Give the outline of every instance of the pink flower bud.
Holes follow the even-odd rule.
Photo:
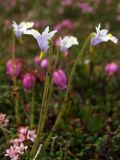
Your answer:
[[[105,67],[105,72],[109,75],[111,75],[117,72],[118,70],[118,64],[114,62],[110,62],[112,63],[108,63]]]
[[[28,73],[24,75],[23,80],[22,82],[25,89],[28,90],[32,89],[33,86],[35,82],[35,76],[33,74],[29,73]]]
[[[40,65],[40,63],[39,56],[36,56],[34,60],[34,64],[36,65]]]
[[[67,86],[67,79],[64,71],[62,70],[56,70],[58,71],[54,71],[52,77],[52,79],[55,85],[62,89],[65,89]]]
[[[14,66],[14,73],[16,77],[19,77],[21,72],[21,69],[22,65],[20,61],[16,60],[15,59]],[[7,61],[6,68],[6,72],[12,79],[13,74],[12,73],[12,60],[11,59]]]
[[[40,68],[47,68],[48,64],[48,61],[45,57],[41,62],[40,66],[42,67]]]

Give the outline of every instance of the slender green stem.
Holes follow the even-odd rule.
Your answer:
[[[15,107],[16,121],[18,126],[20,123],[20,111],[19,108],[20,110],[19,105],[19,94],[17,92],[19,91],[17,91],[15,97]]]
[[[31,113],[30,124],[30,128],[33,129],[34,125],[34,114],[35,100],[35,84],[32,89],[32,98],[31,109]]]
[[[16,91],[17,86],[16,82],[17,84],[16,77],[14,72],[15,58],[15,35],[13,30],[13,46],[12,50],[13,48],[12,57],[12,71],[13,85],[13,91],[16,92],[15,95],[15,112],[16,122],[18,126],[20,124],[20,120],[19,107],[18,93],[17,92],[19,91]]]
[[[6,140],[7,143],[10,137],[11,132],[2,126],[0,124],[0,129],[1,129]]]
[[[53,82],[51,79],[50,84],[49,91],[47,100],[46,104],[45,108],[46,107],[44,119],[43,121],[45,121],[43,123],[45,124],[46,119],[48,111],[48,107],[50,103],[51,98],[53,91]],[[58,46],[57,51],[55,62],[53,66],[53,68],[57,68],[56,67],[58,63],[60,52],[60,50]]]
[[[2,126],[0,124],[0,129],[5,132],[9,134],[11,134],[11,131],[10,131]]]
[[[74,64],[70,75],[68,84],[66,92],[63,103],[61,107],[61,109],[56,120],[54,125],[45,141],[43,148],[43,150],[47,150],[46,149],[53,134],[56,130],[64,113],[66,107],[67,101],[68,103],[69,92],[71,89],[71,84],[73,80],[74,75],[76,70],[76,67],[80,60],[82,55],[83,55],[84,52],[87,46],[90,42],[90,41],[94,34],[92,34],[94,33],[90,34],[82,48]]]
[[[16,87],[16,80],[14,72],[14,68],[15,60],[15,37],[14,32],[13,30],[12,36],[13,40],[12,38],[13,43],[12,50],[12,76],[14,88]]]
[[[38,125],[37,136],[32,148],[31,154],[31,158],[32,156],[33,158],[36,153],[38,148],[38,144],[39,145],[41,140],[43,137],[42,138],[43,133],[42,133],[44,126],[44,122],[46,110],[46,105],[48,94],[49,86],[50,78],[51,74],[50,76],[51,68],[51,63],[52,49],[52,45],[51,48],[49,52],[48,62],[49,62],[47,71],[46,75],[45,84],[43,96],[41,107],[40,114],[39,123]]]

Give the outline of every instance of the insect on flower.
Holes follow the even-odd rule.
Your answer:
[[[114,43],[117,43],[118,41],[118,39],[114,36],[111,35],[113,34],[108,34],[108,30],[106,29],[104,29],[100,30],[101,25],[99,24],[97,28],[96,26],[96,32],[95,36],[91,39],[91,44],[92,46],[96,46],[98,44],[102,42],[106,42],[110,40],[111,41]]]

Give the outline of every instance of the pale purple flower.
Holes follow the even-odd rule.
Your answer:
[[[96,26],[96,32],[95,36],[91,39],[91,44],[92,46],[96,46],[98,44],[102,42],[106,42],[110,40],[111,41],[114,43],[117,43],[118,41],[119,40],[115,37],[111,35],[113,34],[108,34],[108,30],[104,29],[100,30],[100,23],[97,28]]]
[[[42,59],[40,64],[41,68],[47,68],[48,64],[48,62],[47,58],[43,58],[45,59]]]
[[[32,30],[27,30],[23,33],[25,34],[32,35],[37,41],[38,45],[41,50],[41,52],[47,52],[47,51],[49,48],[49,42],[54,35],[57,31],[57,30],[49,32],[49,27],[46,27],[43,33],[41,35],[37,30],[31,29]]]
[[[68,49],[74,45],[78,45],[79,44],[77,38],[73,36],[66,36],[62,39],[60,36],[60,40],[59,47],[60,45],[60,50],[63,52],[67,51],[67,49]]]
[[[18,25],[14,20],[12,26],[13,27],[16,37],[19,38],[23,35],[21,34],[24,34],[25,30],[26,32],[28,28],[29,29],[33,27],[34,25],[34,23],[32,22],[22,22]]]
[[[67,86],[67,80],[66,75],[64,71],[59,69],[59,70],[54,71],[52,75],[52,79],[54,84],[61,89],[65,89]]]
[[[26,74],[25,74],[22,81],[23,87],[27,90],[33,89],[31,88],[34,86],[35,82],[35,76],[33,74],[29,73],[28,73]]]
[[[113,62],[109,63],[105,66],[105,71],[108,75],[112,75],[117,72],[119,68],[117,63]]]

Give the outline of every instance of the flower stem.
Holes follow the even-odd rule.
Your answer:
[[[42,123],[46,124],[45,123],[47,116],[48,111],[48,107],[50,103],[51,98],[53,91],[53,82],[54,81],[50,80],[50,83],[48,96],[46,104],[46,107],[44,119],[43,121],[45,121]],[[60,50],[58,46],[57,51],[55,62],[53,66],[54,70],[55,69],[58,63],[60,52]]]
[[[31,113],[30,124],[30,128],[33,129],[34,125],[34,109],[35,105],[34,107],[35,97],[35,83],[32,89],[32,98],[31,109]]]
[[[12,50],[13,48],[12,55],[12,72],[13,86],[13,90],[15,93],[15,112],[16,122],[18,126],[20,124],[20,120],[19,107],[18,93],[17,92],[19,91],[16,91],[17,86],[16,82],[17,84],[16,79],[14,71],[15,59],[15,39],[14,30],[12,36],[13,37],[12,42],[13,40],[13,45]]]
[[[91,38],[93,37],[93,33],[89,35],[80,52],[74,64],[70,75],[68,84],[64,99],[63,103],[61,107],[61,109],[56,120],[54,125],[45,141],[44,145],[43,146],[43,150],[47,150],[46,149],[53,134],[56,130],[58,126],[63,115],[66,108],[66,105],[68,101],[69,93],[71,89],[71,86],[73,79],[76,69],[76,67],[80,60],[82,55],[83,55],[84,52],[87,46],[90,42]]]
[[[51,48],[49,52],[48,62],[49,62],[47,71],[46,75],[45,84],[43,96],[41,107],[40,114],[39,123],[38,125],[37,136],[33,145],[31,153],[31,157],[34,157],[35,153],[36,154],[38,147],[38,146],[40,142],[43,137],[43,133],[42,133],[44,126],[45,123],[44,122],[46,110],[46,104],[48,95],[49,85],[50,80],[51,64],[52,49],[52,45]]]
[[[20,123],[20,114],[19,111],[20,113],[19,108],[19,96],[17,92],[19,91],[16,91],[15,100],[15,107],[16,121],[17,125],[21,124]]]

